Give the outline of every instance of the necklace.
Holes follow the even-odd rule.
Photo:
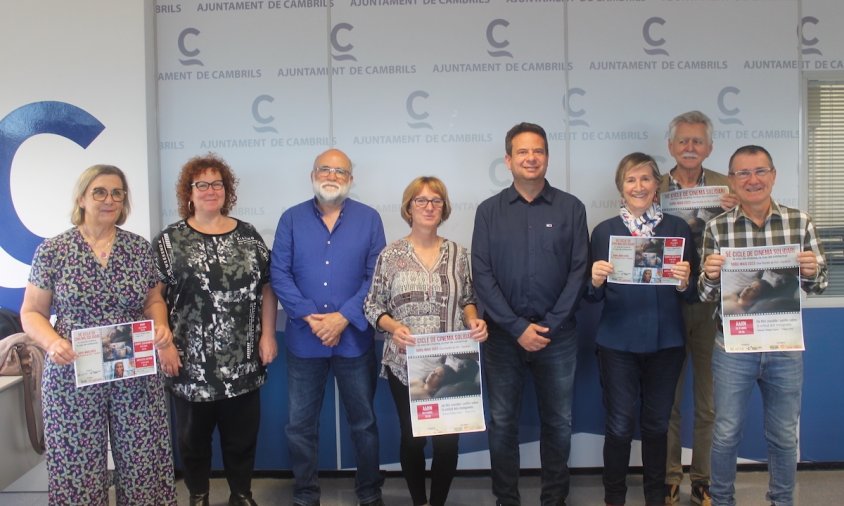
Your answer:
[[[89,245],[100,263],[104,265],[107,261],[110,254],[112,245],[116,237],[116,228],[114,228],[110,237],[103,247],[97,247],[97,241],[94,239],[80,227],[79,229],[82,236]]]

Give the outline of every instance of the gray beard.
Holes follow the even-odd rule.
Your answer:
[[[327,194],[321,187],[320,183],[313,182],[313,187],[316,198],[321,204],[330,205],[339,205],[347,198],[350,190],[350,185],[343,186],[341,185],[339,190],[333,194]]]

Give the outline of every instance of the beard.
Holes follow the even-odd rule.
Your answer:
[[[332,205],[337,205],[343,202],[349,194],[351,184],[345,184],[329,182],[322,182],[314,181],[312,182],[315,195],[318,201],[323,204]]]

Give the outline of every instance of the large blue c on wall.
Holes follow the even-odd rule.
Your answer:
[[[43,238],[35,234],[24,225],[12,203],[11,180],[11,168],[14,157],[21,145],[31,137],[41,134],[55,134],[74,142],[84,149],[105,129],[104,125],[89,113],[80,108],[68,103],[53,101],[44,101],[27,104],[11,112],[0,121],[0,221],[3,225],[0,235],[0,247],[14,258],[25,264],[29,264],[36,248],[42,242]],[[13,308],[19,308],[23,295],[23,289],[0,287],[0,305]]]

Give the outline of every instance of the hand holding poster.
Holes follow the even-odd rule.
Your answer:
[[[415,335],[416,345],[407,347],[408,384],[413,435],[416,437],[452,433],[474,432],[486,430],[483,406],[479,344],[469,337],[470,331]]]
[[[804,350],[802,326],[798,254],[801,246],[793,245],[741,248],[723,248],[720,253],[726,258],[721,273],[721,297],[722,319],[726,352],[759,352],[797,350]]]
[[[147,320],[100,327],[73,330],[71,334],[73,348],[78,356],[74,364],[77,387],[147,375],[156,373],[156,355],[154,347],[153,321]]]
[[[608,277],[607,282],[627,284],[657,284],[680,285],[680,280],[672,277],[672,267],[683,260],[685,238],[676,237],[648,237],[610,236],[609,261],[613,266],[613,273]]]

